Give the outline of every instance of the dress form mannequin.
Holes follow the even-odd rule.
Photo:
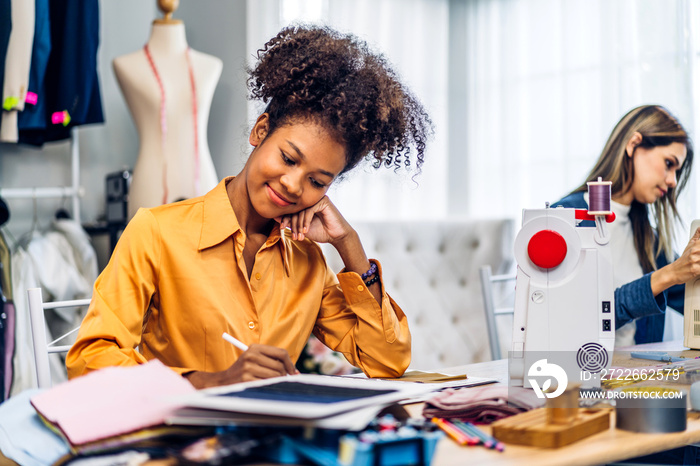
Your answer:
[[[161,1],[158,6],[166,13],[164,19],[155,19],[147,46],[153,65],[150,62],[145,49],[115,58],[112,67],[136,125],[140,140],[139,152],[129,191],[128,214],[130,219],[140,207],[151,207],[204,194],[217,185],[218,181],[207,143],[207,127],[212,98],[222,70],[222,61],[218,58],[188,48],[183,21],[169,18],[176,4]],[[161,121],[162,100],[161,83],[164,99],[165,123]],[[197,99],[192,98],[193,81]],[[190,78],[190,63],[193,78]]]

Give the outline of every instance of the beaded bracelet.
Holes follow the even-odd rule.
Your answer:
[[[376,273],[377,273],[377,267],[376,263],[372,262],[369,270],[361,275],[362,280],[366,280],[368,278],[372,275]]]
[[[374,277],[364,283],[368,287],[378,281],[379,281],[379,275],[375,275]]]

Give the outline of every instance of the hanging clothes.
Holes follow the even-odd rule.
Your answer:
[[[11,0],[0,0],[0,90],[2,90],[4,85],[5,64],[9,41],[12,28],[11,7]],[[1,130],[1,117],[0,119],[0,132]]]
[[[12,292],[10,274],[10,250],[4,237],[0,231],[0,403],[9,397],[13,376],[13,363],[15,340],[15,312],[14,305],[12,301]]]
[[[10,218],[10,214],[8,206],[2,198],[0,198],[0,226],[4,225],[9,219]]]
[[[30,73],[24,108],[18,115],[18,127],[19,131],[31,129],[36,130],[45,130],[47,122],[46,115],[47,110],[44,92],[44,81],[51,49],[51,45],[49,9],[49,0],[35,0],[35,24]]]
[[[5,305],[6,299],[0,286],[0,404],[7,398],[6,392],[5,394],[7,384],[5,379],[8,369],[5,358],[5,356],[9,342],[7,333],[9,324],[7,316],[5,312]]]
[[[104,122],[97,68],[97,53],[99,42],[99,9],[98,0],[52,0],[48,2],[50,28],[50,52],[46,68],[43,93],[46,107],[44,115],[45,128],[20,128],[19,142],[40,146],[47,142],[68,139],[74,126]]]
[[[11,250],[4,236],[1,231],[0,234],[0,287],[3,291],[5,298],[9,301],[13,301],[13,292],[11,278],[11,270],[10,266],[11,260]]]
[[[50,228],[45,232],[34,231],[25,247],[19,247],[12,253],[12,284],[15,299],[14,303],[16,308],[14,370],[11,395],[15,395],[28,388],[36,387],[36,376],[26,290],[35,287],[42,287],[44,301],[69,300],[90,297],[98,271],[96,254],[90,243],[89,237],[78,223],[70,219],[53,220]],[[68,308],[46,311],[47,338],[55,338],[80,325],[86,309],[79,310]],[[53,384],[66,380],[65,366],[61,357],[51,354],[50,361]]]
[[[0,132],[0,142],[18,142],[18,129],[17,122],[18,112],[23,110],[29,78],[34,30],[34,23],[35,5],[33,1],[21,0],[12,0],[11,7],[11,17],[12,27],[6,54],[4,81],[2,92],[2,110]]]

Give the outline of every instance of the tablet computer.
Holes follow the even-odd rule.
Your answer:
[[[366,406],[392,403],[405,399],[419,396],[435,389],[421,384],[410,384],[372,379],[301,374],[200,390],[179,399],[185,406],[220,410],[234,412],[309,419],[326,417]]]

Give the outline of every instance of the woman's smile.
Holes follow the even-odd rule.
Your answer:
[[[295,203],[287,199],[276,191],[271,188],[269,184],[266,184],[266,188],[269,196],[273,203],[281,207],[286,207]]]

